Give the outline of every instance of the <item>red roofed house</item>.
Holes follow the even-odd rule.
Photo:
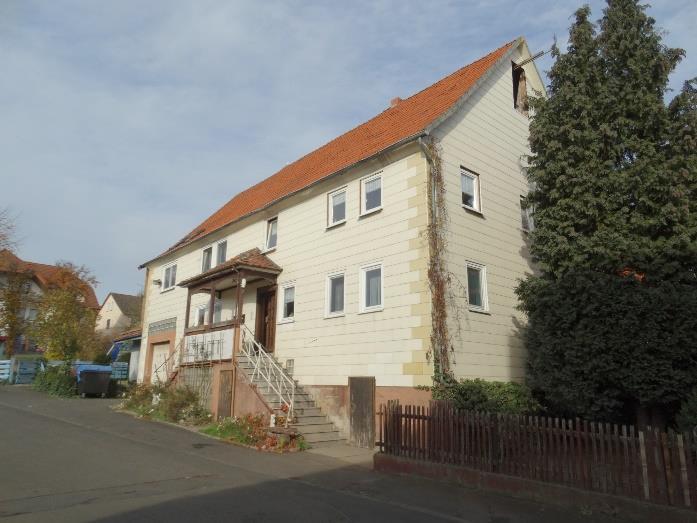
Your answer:
[[[408,98],[395,100],[380,114],[310,153],[232,199],[165,252],[141,265],[146,269],[142,345],[138,380],[144,382],[173,379],[190,380],[192,367],[209,374],[208,397],[212,410],[221,417],[246,410],[294,412],[292,418],[311,443],[345,437],[372,447],[372,407],[388,398],[412,402],[427,400],[428,392],[414,387],[431,385],[433,372],[432,335],[441,333],[443,313],[448,319],[450,352],[449,365],[455,376],[517,381],[523,378],[525,353],[517,329],[520,320],[514,290],[517,280],[532,270],[526,243],[530,218],[520,204],[528,189],[523,160],[528,151],[527,93],[545,91],[524,39],[520,37]],[[438,260],[450,282],[447,300],[432,294],[428,270]],[[429,224],[440,220],[447,245],[436,253],[429,244]],[[427,146],[433,139],[437,152]]]
[[[9,273],[24,273],[30,277],[30,293],[36,296],[40,296],[47,289],[52,286],[61,284],[62,276],[61,268],[54,265],[25,261],[21,259],[7,249],[2,249],[0,253],[0,286],[4,283]],[[84,296],[86,305],[96,311],[100,308],[93,288],[89,285],[84,286]],[[34,350],[28,340],[16,340],[16,352],[24,352]],[[32,320],[37,312],[29,306],[24,312],[25,319]],[[0,356],[4,351],[4,344],[8,342],[0,331]]]

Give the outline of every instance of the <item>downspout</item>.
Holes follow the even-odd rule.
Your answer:
[[[418,143],[426,158],[429,166],[429,175],[433,177],[433,172],[430,167],[435,163],[428,148],[424,142],[424,136],[430,136],[427,131],[423,136],[418,137]],[[432,219],[435,220],[438,218],[437,196],[437,192],[435,180],[432,180],[431,187],[431,211]]]

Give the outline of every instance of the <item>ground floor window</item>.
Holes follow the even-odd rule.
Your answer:
[[[370,312],[382,310],[383,306],[383,264],[374,264],[361,267],[360,272],[360,312]]]

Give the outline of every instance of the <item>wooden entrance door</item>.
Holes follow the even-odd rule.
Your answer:
[[[375,445],[375,377],[349,377],[349,413],[350,443],[355,446],[372,449]]]
[[[255,333],[257,341],[266,348],[267,352],[273,352],[275,340],[276,308],[276,286],[262,288],[257,291],[257,313]]]

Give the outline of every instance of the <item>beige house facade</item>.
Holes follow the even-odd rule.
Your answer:
[[[102,304],[100,308],[96,323],[95,330],[105,335],[112,335],[119,334],[138,323],[141,315],[141,310],[142,300],[140,296],[117,293],[109,293]]]
[[[249,339],[269,355],[346,437],[351,431],[351,378],[374,378],[373,403],[395,398],[410,403],[427,401],[429,392],[415,387],[431,385],[434,371],[431,339],[434,317],[428,270],[430,260],[429,223],[445,212],[444,230],[447,248],[441,253],[450,281],[447,314],[452,350],[449,362],[455,376],[517,381],[523,378],[525,354],[517,331],[524,320],[516,309],[515,282],[533,270],[527,251],[527,232],[532,220],[520,203],[527,190],[524,158],[528,151],[528,116],[520,90],[545,92],[525,41],[521,37],[406,100],[395,99],[388,110],[237,196],[168,251],[144,263],[143,341],[138,373],[140,383],[174,379],[178,367],[185,366],[187,346],[216,347],[217,353],[211,355],[211,409],[219,415],[230,414],[228,403],[220,404],[226,382],[220,374],[234,368],[233,360]],[[434,161],[441,166],[443,201],[439,210],[432,203]]]

